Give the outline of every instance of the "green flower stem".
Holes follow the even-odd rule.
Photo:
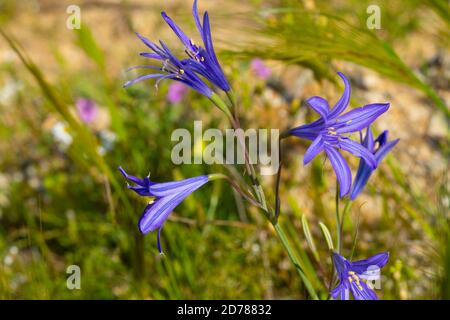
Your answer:
[[[281,225],[277,223],[276,214],[270,210],[267,204],[264,191],[259,183],[255,170],[248,157],[248,153],[245,144],[241,137],[238,137],[244,151],[247,170],[250,176],[255,194],[257,198],[256,205],[262,208],[267,218],[273,226],[284,248],[288,255],[290,260],[299,274],[306,288],[312,299],[317,300],[319,299],[315,291],[313,286],[303,271],[301,264],[293,250]],[[238,119],[233,117],[229,111],[229,109],[224,101],[218,96],[218,95],[215,94],[210,98],[214,104],[226,113],[235,129],[240,129],[240,125]],[[220,174],[210,174],[210,180],[222,179],[226,179],[230,182],[233,182],[226,175]],[[234,94],[230,91],[227,95],[236,113],[236,100]],[[231,185],[235,188],[235,183]]]
[[[295,267],[305,285],[308,292],[312,298],[312,299],[317,300],[319,299],[311,283],[303,271],[301,267],[300,263],[291,246],[283,229],[279,223],[273,225],[276,232],[279,238],[291,261]]]
[[[341,239],[341,222],[339,210],[339,185],[337,180],[336,183],[336,193],[335,197],[336,217],[336,228],[337,246],[336,244],[337,251],[340,255],[341,253]]]
[[[231,121],[233,120],[233,117],[228,106],[226,104],[220,97],[220,96],[214,93],[213,93],[211,97],[209,98],[218,108],[224,112]]]

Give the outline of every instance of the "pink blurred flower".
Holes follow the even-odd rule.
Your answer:
[[[167,95],[167,100],[171,103],[179,103],[187,93],[189,88],[185,85],[181,83],[177,82],[172,82],[169,87]]]
[[[251,65],[250,63],[251,70],[255,75],[261,79],[266,80],[271,76],[272,70],[266,66],[264,62],[259,58],[255,58],[251,60]]]
[[[96,103],[92,100],[84,98],[78,98],[76,102],[77,111],[80,118],[84,123],[91,123],[95,118],[97,114],[98,109]]]

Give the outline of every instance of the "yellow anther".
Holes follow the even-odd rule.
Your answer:
[[[348,274],[351,275],[355,275],[355,272],[351,271],[349,271]]]
[[[357,281],[359,281],[359,277],[355,274],[353,274],[352,277]]]
[[[354,280],[350,277],[348,277],[348,280],[351,284],[353,281]]]
[[[182,69],[181,69],[178,71],[182,74],[184,74],[185,71]]]
[[[203,62],[205,60],[204,57],[201,57],[201,61]]]
[[[349,124],[353,121],[351,119],[345,122],[347,123],[344,124]]]
[[[362,286],[358,285],[358,288],[361,292],[363,290]]]

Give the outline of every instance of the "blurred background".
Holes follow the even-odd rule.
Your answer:
[[[77,1],[35,0],[14,1],[0,0],[0,299],[306,299],[306,291],[269,224],[260,213],[222,182],[209,183],[187,198],[168,219],[162,233],[165,256],[158,255],[155,232],[142,237],[136,225],[146,202],[128,190],[116,167],[120,166],[140,177],[150,172],[154,181],[166,181],[225,170],[218,166],[172,164],[170,134],[177,128],[192,130],[194,120],[203,120],[203,129],[228,127],[220,111],[201,95],[163,80],[156,89],[150,80],[123,90],[123,83],[140,73],[125,69],[148,62],[137,54],[147,50],[134,34],[135,30],[154,41],[162,39],[181,54],[183,48],[159,15],[164,9],[195,41],[200,42],[191,14],[192,1],[120,0]],[[382,251],[390,251],[390,261],[383,270],[382,289],[376,292],[383,299],[450,299],[449,176],[449,131],[450,73],[449,34],[450,18],[448,1],[360,1],[268,0],[236,1],[199,0],[200,11],[209,10],[214,42],[222,65],[238,97],[243,127],[287,129],[316,117],[303,103],[311,95],[320,95],[335,104],[343,89],[335,72],[342,71],[352,80],[352,107],[375,102],[391,102],[391,109],[375,123],[376,131],[389,130],[391,139],[402,139],[373,176],[363,194],[359,196],[345,222],[343,255],[357,260]],[[319,221],[335,231],[334,198],[336,182],[330,164],[319,157],[306,168],[302,164],[304,152],[309,143],[290,138],[284,145],[285,158],[281,192],[281,222],[288,232],[288,236],[321,298],[326,298],[331,265],[326,243],[319,228]],[[68,290],[66,267],[77,264],[81,270],[81,290]],[[71,4],[80,7],[81,29],[68,28],[72,20]],[[261,180],[273,205],[275,177],[267,176]],[[373,11],[373,4],[380,10],[380,29],[368,28]],[[307,219],[316,250],[306,241],[302,216]],[[356,159],[349,159],[355,173]]]

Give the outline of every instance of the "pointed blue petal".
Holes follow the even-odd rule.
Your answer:
[[[158,73],[154,74],[149,74],[141,76],[138,77],[132,80],[127,81],[123,86],[125,88],[127,87],[143,80],[154,78],[163,78],[161,79],[168,78],[172,78],[173,76],[174,75],[161,74]]]
[[[312,141],[316,139],[319,133],[326,128],[323,119],[319,119],[311,123],[299,126],[294,128],[290,130],[290,134],[298,137],[301,138],[307,139]]]
[[[354,281],[350,283],[350,288],[355,299],[356,300],[378,300],[378,298],[372,289],[370,289],[366,283],[362,281],[359,282],[359,287],[355,281]]]
[[[381,268],[385,266],[389,259],[389,253],[387,252],[382,252],[363,260],[356,261],[354,262],[350,262],[350,266],[353,271],[359,274],[363,274],[368,268],[372,266],[376,266],[381,269]]]
[[[366,134],[364,139],[362,143],[362,145],[368,149],[369,151],[373,153],[374,151],[374,141],[373,134],[370,127],[371,126],[367,127]]]
[[[362,130],[367,127],[373,122],[381,115],[386,112],[389,108],[389,103],[382,104],[369,104],[365,106],[354,109],[341,116],[339,116],[336,122],[336,132],[341,134],[344,133],[354,132]]]
[[[314,96],[306,100],[306,104],[307,102],[324,120],[326,123],[328,116],[329,110],[329,106],[327,101],[323,98],[318,96]]]
[[[143,186],[145,185],[145,181],[142,179],[138,178],[135,176],[127,174],[125,170],[120,166],[118,168],[122,175],[128,180],[138,185]]]
[[[178,206],[189,194],[186,192],[156,199],[153,203],[147,205],[139,221],[138,226],[141,233],[144,234],[155,230],[162,226],[162,225],[174,208]]]
[[[338,273],[340,279],[345,279],[345,277],[347,274],[349,270],[349,262],[342,256],[335,252],[333,252],[333,263],[337,273]]]
[[[361,158],[372,168],[376,168],[377,164],[375,157],[370,151],[360,144],[348,138],[341,138],[338,144],[340,148],[349,152],[356,156]]]
[[[333,289],[330,293],[331,297],[336,300],[338,299],[343,300],[349,300],[349,292],[348,283],[345,281],[341,281],[337,287]]]
[[[178,26],[165,12],[161,12],[161,15],[166,22],[174,32],[184,45],[184,46],[189,48],[191,47],[191,43],[190,40],[184,32]]]
[[[203,176],[194,177],[182,180],[167,182],[159,183],[155,183],[150,187],[150,191],[157,197],[162,197],[181,192],[184,190],[194,188],[194,190],[200,187],[208,181],[208,175],[201,175]]]
[[[348,194],[350,190],[351,184],[352,179],[351,172],[348,165],[342,155],[334,148],[325,146],[325,150],[329,158],[337,177],[339,183],[340,191],[340,196],[341,198]]]
[[[195,23],[200,34],[203,38],[203,29],[200,20],[198,12],[197,0],[195,0],[193,4],[192,12],[194,19]]]
[[[304,160],[303,162],[305,165],[311,161],[314,157],[324,149],[324,141],[321,135],[318,135],[317,137],[310,146],[307,150],[304,156]]]
[[[397,139],[392,141],[391,141],[381,145],[375,153],[375,157],[378,163],[382,161],[382,160],[389,152],[399,141],[399,139]]]
[[[380,146],[381,146],[385,144],[387,142],[388,138],[388,132],[389,134],[388,130],[386,130],[382,132],[375,141],[376,143],[377,141]]]
[[[338,74],[342,79],[344,83],[344,91],[341,97],[331,111],[329,115],[329,119],[334,118],[338,116],[345,110],[349,103],[350,99],[350,92],[351,94],[350,84],[348,80],[343,73],[339,72],[338,73]]]
[[[365,161],[361,159],[359,165],[358,170],[353,183],[350,198],[351,200],[355,200],[367,183],[373,171],[373,169],[368,166]]]

